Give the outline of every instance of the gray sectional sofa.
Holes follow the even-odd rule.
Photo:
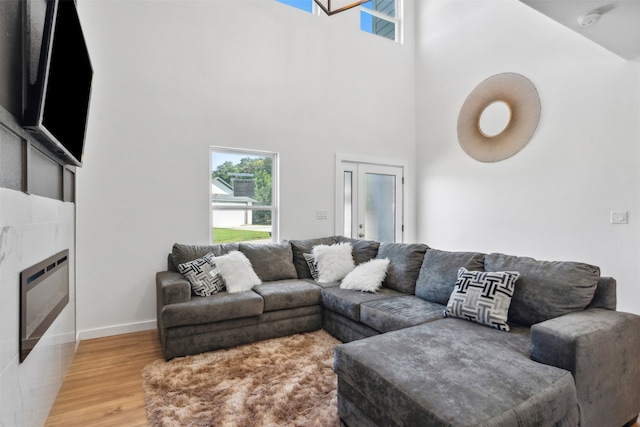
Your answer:
[[[231,244],[200,246],[175,244],[168,258],[168,270],[156,274],[158,331],[166,359],[322,328],[344,343],[336,347],[334,368],[338,376],[338,411],[343,422],[349,426],[621,426],[633,423],[640,411],[640,316],[616,311],[616,284],[613,278],[601,277],[598,267],[572,262],[548,262],[508,255],[441,251],[422,244],[391,244],[335,236],[309,240],[295,240],[274,244]],[[458,317],[442,317],[453,292],[463,267],[473,275],[515,272],[506,331]],[[340,282],[315,282],[305,254],[310,254],[315,246],[351,243],[354,265],[360,265],[372,259],[389,259],[389,265],[381,288],[375,293],[340,288]],[[234,251],[243,252],[262,283],[245,292],[219,292],[209,296],[195,296],[190,282],[179,271],[178,266],[214,253],[214,259]]]

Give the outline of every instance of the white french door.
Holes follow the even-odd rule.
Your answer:
[[[336,189],[339,194],[337,198],[336,228],[338,233],[348,237],[387,242],[403,242],[403,184],[404,168],[399,166],[347,161],[338,161],[337,166],[338,172]]]

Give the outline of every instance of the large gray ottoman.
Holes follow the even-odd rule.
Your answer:
[[[577,426],[579,421],[579,412],[573,376],[568,371],[532,361],[529,353],[530,341],[528,328],[512,327],[511,332],[505,332],[459,319],[449,318],[337,346],[335,350],[335,370],[338,375],[338,409],[340,417],[349,427],[370,426]]]

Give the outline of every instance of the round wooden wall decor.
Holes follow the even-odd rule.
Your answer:
[[[537,90],[531,81],[522,75],[515,73],[501,73],[488,78],[482,82],[469,94],[461,108],[458,118],[457,127],[459,144],[470,157],[482,162],[496,162],[511,157],[523,148],[529,141],[537,127],[540,118],[541,104]]]

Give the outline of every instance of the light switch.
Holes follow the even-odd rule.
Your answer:
[[[316,213],[316,219],[320,220],[324,220],[328,219],[328,211],[326,210],[317,210]]]
[[[626,211],[611,211],[610,214],[610,223],[613,224],[627,224],[628,222],[628,212]]]

